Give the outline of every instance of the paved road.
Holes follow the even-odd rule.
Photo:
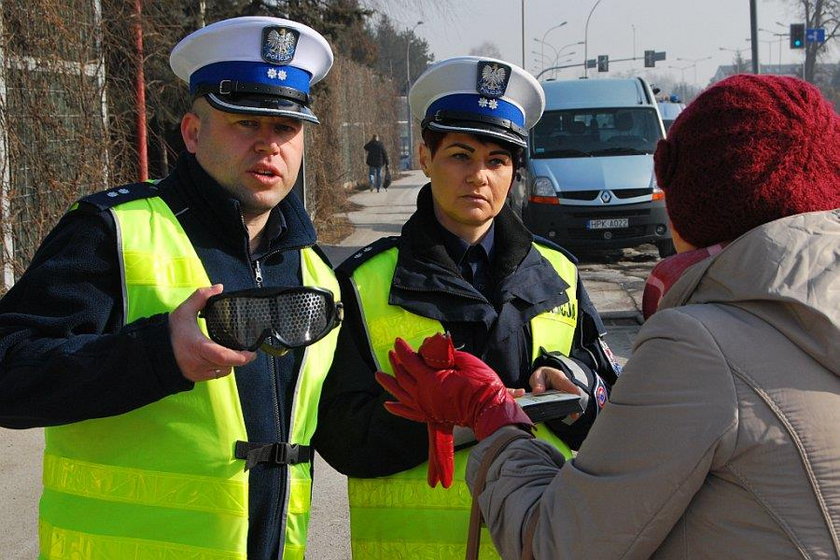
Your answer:
[[[38,429],[19,431],[0,429],[0,528],[0,560],[32,559],[37,557],[37,502],[40,490],[41,452],[43,445],[43,431]],[[595,262],[582,261],[580,268],[585,283],[597,307],[608,320],[608,343],[622,362],[629,356],[632,340],[639,327],[636,319],[641,303],[640,296],[644,278],[655,259],[644,252],[631,253],[630,259],[636,259],[632,266],[611,267]],[[402,225],[414,208],[417,192],[425,179],[420,171],[407,172],[384,192],[361,192],[352,196],[352,201],[361,206],[361,210],[347,215],[356,227],[355,232],[339,245],[324,247],[335,265],[358,249],[383,236],[399,234]],[[317,560],[349,560],[349,528],[345,479],[318,457],[317,461],[308,557]]]

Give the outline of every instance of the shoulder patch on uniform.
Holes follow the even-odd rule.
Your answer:
[[[538,244],[560,252],[569,259],[572,263],[576,265],[578,264],[578,260],[573,254],[563,247],[550,240],[540,236],[534,235],[534,242]]]
[[[353,271],[359,266],[373,257],[387,250],[397,246],[400,238],[397,236],[388,236],[378,240],[361,249],[347,258],[340,264],[336,270],[348,276],[352,275]]]
[[[120,204],[136,200],[158,196],[159,191],[155,183],[147,182],[139,182],[115,187],[107,190],[94,193],[84,197],[79,200],[80,207],[87,205],[99,211],[106,210]]]

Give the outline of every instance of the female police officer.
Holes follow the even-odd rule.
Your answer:
[[[448,486],[452,472],[435,455],[449,444],[443,431],[429,430],[429,445],[425,426],[387,414],[381,403],[391,398],[374,381],[374,371],[390,369],[387,354],[398,335],[416,346],[430,334],[449,331],[456,346],[478,356],[506,375],[506,387],[529,388],[529,378],[538,371],[536,385],[582,387],[589,404],[583,417],[552,422],[553,431],[573,447],[579,445],[607,394],[606,385],[615,381],[616,369],[602,340],[603,327],[582,286],[572,259],[561,249],[531,235],[505,203],[530,129],[541,116],[545,102],[540,84],[522,69],[498,60],[473,57],[455,57],[432,65],[412,86],[409,100],[414,116],[422,121],[424,143],[419,148],[419,162],[430,181],[419,193],[416,211],[402,228],[402,236],[381,239],[351,257],[337,269],[348,311],[333,367],[324,386],[315,443],[323,457],[338,470],[350,476],[351,538],[355,558],[463,557],[470,500],[462,479],[464,462],[456,456],[455,489],[427,488],[425,462],[431,444],[430,486],[439,481]],[[560,371],[562,355],[579,359],[573,386]],[[542,430],[546,438],[553,438],[552,431]],[[554,444],[569,449],[554,437]]]

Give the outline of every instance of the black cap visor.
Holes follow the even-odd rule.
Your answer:
[[[223,112],[249,114],[267,116],[275,116],[288,117],[318,124],[319,120],[310,109],[301,103],[280,96],[263,94],[232,94],[208,93],[204,97],[212,107]]]
[[[525,148],[527,144],[527,130],[506,119],[491,117],[460,111],[441,110],[423,120],[421,127],[440,132],[459,132],[487,137],[504,141]]]
[[[447,123],[431,122],[426,125],[428,129],[439,132],[455,132],[475,135],[509,143],[524,148],[528,146],[526,140],[514,132],[497,127],[475,123]]]

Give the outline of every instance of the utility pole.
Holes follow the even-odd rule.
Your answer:
[[[134,17],[133,28],[136,70],[135,77],[136,145],[138,156],[138,181],[146,181],[148,177],[148,161],[146,119],[146,111],[143,40],[142,13],[143,0],[134,0]]]
[[[588,48],[588,32],[589,22],[593,12],[598,5],[602,0],[597,0],[591,9],[587,17],[585,25],[584,50],[584,78],[588,77],[587,76]]]
[[[750,0],[750,11],[751,33],[752,70],[753,74],[760,74],[759,65],[758,27],[756,0]]]
[[[413,169],[413,145],[412,122],[412,116],[409,101],[409,91],[411,86],[410,65],[410,47],[412,39],[414,35],[414,30],[419,26],[423,24],[423,21],[417,21],[413,27],[406,33],[406,84],[405,97],[406,97],[407,127],[408,168]]]
[[[521,53],[521,66],[523,69],[526,67],[525,58],[526,57],[525,50],[525,0],[521,0],[521,48],[522,46]]]

